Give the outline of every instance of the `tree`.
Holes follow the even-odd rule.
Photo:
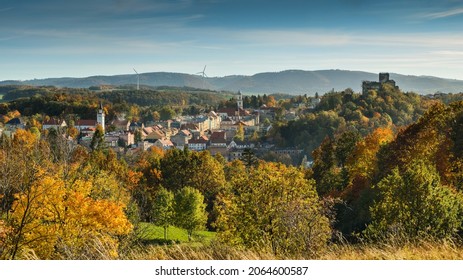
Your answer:
[[[245,148],[240,159],[245,164],[247,168],[250,168],[257,165],[258,164],[258,160],[251,148]]]
[[[225,178],[222,164],[212,157],[208,151],[197,152],[191,151],[187,149],[183,150],[174,149],[168,151],[164,157],[160,161],[160,170],[162,174],[162,185],[169,190],[176,191],[186,187],[191,187],[199,190],[205,197],[207,205],[207,210],[210,214],[209,218],[208,227],[215,219],[212,210],[214,201],[217,194],[225,184]]]
[[[375,188],[379,193],[379,198],[371,208],[372,223],[368,227],[366,233],[373,237],[382,237],[393,234],[411,239],[423,237],[445,238],[454,236],[462,227],[462,218],[463,209],[462,198],[446,187],[441,185],[439,174],[431,163],[420,160],[414,160],[402,172],[397,168],[393,169],[392,173],[380,181]]]
[[[159,112],[161,121],[162,120],[169,120],[173,118],[176,114],[175,112],[172,108],[165,106],[164,107],[163,106]]]
[[[300,169],[279,164],[261,162],[257,167],[244,172],[244,166],[232,162],[228,171],[229,175],[230,188],[226,189],[218,195],[216,206],[218,214],[217,227],[219,240],[232,244],[255,249],[270,249],[277,255],[307,256],[323,248],[331,235],[328,217],[324,214],[323,207],[316,192],[313,180],[306,180],[303,173]]]
[[[32,252],[38,257],[44,259],[85,258],[99,258],[103,257],[98,250],[104,247],[109,250],[104,257],[113,258],[117,257],[118,238],[129,233],[132,227],[124,212],[127,199],[124,195],[123,185],[117,178],[118,171],[113,174],[99,173],[95,167],[96,161],[76,149],[72,155],[64,153],[58,158],[46,142],[35,138],[31,132],[18,130],[13,141],[0,149],[0,194],[2,205],[0,216],[7,226],[8,234],[1,258],[14,259],[25,257],[25,253]],[[105,159],[105,165],[115,171],[112,159]],[[96,249],[97,243],[103,246]]]
[[[47,175],[35,181],[30,189],[17,195],[17,199],[12,208],[10,223],[14,229],[12,249],[9,258],[15,259],[18,253],[32,249],[39,258],[44,259],[76,258],[85,256],[89,258],[98,258],[89,249],[93,242],[100,242],[109,248],[113,248],[109,257],[117,257],[117,236],[127,235],[132,227],[124,213],[124,205],[120,203],[101,199],[92,199],[88,195],[93,186],[90,182],[78,180],[66,187],[66,183],[56,176]]]
[[[166,189],[161,187],[156,196],[153,207],[153,211],[152,217],[153,215],[154,224],[158,226],[162,226],[164,230],[164,239],[167,240],[167,230],[169,226],[173,224],[174,212],[174,194]]]
[[[245,137],[244,132],[244,128],[242,124],[240,123],[236,132],[235,137],[234,135],[234,140],[240,141],[244,141]]]
[[[176,225],[183,228],[187,230],[188,236],[188,240],[191,241],[192,235],[195,230],[199,230],[204,228],[206,224],[207,220],[206,204],[204,202],[204,197],[199,190],[189,187],[183,187],[175,196],[175,202],[174,206],[175,212],[175,221]]]
[[[254,142],[258,142],[260,138],[258,130],[254,130],[252,135],[250,139],[250,140]]]
[[[95,131],[90,144],[90,148],[93,150],[100,150],[104,148],[105,144],[103,127],[99,124],[98,124]]]

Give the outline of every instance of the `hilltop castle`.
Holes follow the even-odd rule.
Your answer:
[[[397,89],[399,89],[399,88],[394,80],[390,80],[389,77],[389,73],[379,73],[379,82],[373,81],[363,81],[362,84],[362,93],[363,95],[367,95],[369,90],[379,90],[382,85],[384,84],[388,84],[392,86]]]

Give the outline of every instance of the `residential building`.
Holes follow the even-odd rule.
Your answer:
[[[61,131],[64,130],[67,125],[65,121],[66,120],[61,120],[54,118],[50,118],[50,119],[43,122],[42,127],[43,130],[54,129],[57,131]]]
[[[170,137],[170,139],[178,149],[183,149],[185,145],[187,145],[189,140],[192,139],[192,134],[190,131],[183,129],[185,130],[181,130],[176,134]]]
[[[115,130],[118,131],[129,131],[130,129],[131,122],[128,120],[120,120],[116,119],[111,122],[111,126],[114,126]]]
[[[226,157],[228,153],[227,141],[226,136],[226,132],[224,131],[215,131],[210,136],[208,149],[212,155],[219,153]]]
[[[190,139],[188,142],[188,149],[195,151],[202,151],[207,149],[207,145],[209,141],[209,139],[205,136],[201,136],[201,137],[194,139]]]
[[[162,139],[166,138],[166,134],[163,132],[159,126],[154,126],[150,127],[145,127],[142,131],[142,139],[149,142],[153,143],[160,139]]]
[[[165,139],[159,139],[152,145],[155,147],[157,147],[165,151],[166,150],[172,149],[175,148],[175,147],[171,140]]]
[[[5,124],[5,130],[12,131],[14,132],[17,129],[25,129],[26,127],[26,122],[22,119],[18,117],[10,120]]]
[[[87,129],[95,130],[97,125],[98,124],[96,120],[88,120],[82,119],[84,120],[78,120],[75,125],[76,128],[81,132],[84,130],[89,130]]]

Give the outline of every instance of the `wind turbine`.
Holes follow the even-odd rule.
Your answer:
[[[139,90],[139,85],[140,79],[139,74],[135,69],[134,67],[133,69],[137,75],[137,90]]]
[[[201,75],[202,77],[203,89],[205,89],[205,84],[204,80],[207,76],[208,77],[205,72],[207,65],[205,65],[203,71],[201,72],[196,73],[196,75]]]

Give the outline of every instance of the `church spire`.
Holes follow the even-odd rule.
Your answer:
[[[105,130],[105,115],[104,108],[102,104],[102,102],[100,102],[100,105],[97,114],[97,123],[101,125],[103,129],[103,133]]]

